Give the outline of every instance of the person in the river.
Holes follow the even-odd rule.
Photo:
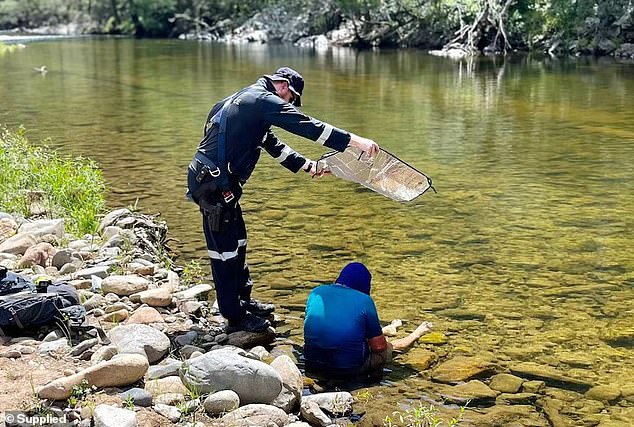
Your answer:
[[[299,154],[276,137],[270,128],[276,126],[335,150],[343,151],[349,146],[355,146],[372,157],[379,151],[379,147],[374,141],[356,135],[305,115],[295,107],[301,106],[304,78],[296,71],[287,67],[281,67],[273,75],[264,75],[253,84],[216,103],[208,114],[204,127],[204,134],[193,159],[188,168],[188,197],[200,206],[203,217],[203,229],[211,264],[219,311],[228,321],[229,330],[263,331],[271,324],[262,317],[271,313],[275,307],[251,298],[252,283],[246,260],[247,234],[239,201],[242,194],[242,188],[254,170],[262,148],[266,151],[284,167],[295,173],[301,169],[313,176],[317,173],[316,162]]]
[[[335,283],[319,286],[311,291],[306,304],[304,326],[304,358],[307,371],[326,374],[330,377],[355,376],[378,370],[391,360],[393,351],[405,351],[432,327],[431,323],[423,322],[407,337],[388,342],[382,330],[375,304],[370,295],[371,285],[371,274],[363,263],[351,262],[343,268]]]

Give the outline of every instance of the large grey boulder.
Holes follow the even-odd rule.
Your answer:
[[[299,403],[302,395],[303,385],[303,378],[300,371],[290,357],[286,355],[280,355],[270,365],[279,373],[282,380],[282,390],[271,405],[278,407],[288,413]]]
[[[146,356],[150,363],[156,362],[165,356],[169,352],[170,346],[170,340],[163,332],[144,324],[119,325],[108,332],[108,336],[111,341],[117,348],[120,354],[127,353],[140,354]]]
[[[99,404],[95,409],[93,413],[94,427],[137,427],[138,423],[136,413],[132,411],[103,404]]]
[[[236,410],[229,413],[221,418],[222,425],[237,427],[268,426],[266,427],[279,427],[286,426],[289,422],[289,416],[282,410],[273,406],[262,404],[250,404],[241,407]]]
[[[211,393],[222,390],[232,390],[237,393],[242,404],[257,403],[270,403],[277,397],[282,389],[282,380],[278,372],[270,366],[262,362],[241,356],[228,349],[219,349],[207,353],[184,362],[179,372],[181,378],[186,387],[199,393]]]

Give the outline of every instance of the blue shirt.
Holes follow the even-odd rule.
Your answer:
[[[382,331],[374,302],[369,295],[339,284],[317,286],[310,294],[307,301],[304,325],[304,355],[307,364],[322,368],[341,369],[353,369],[362,366],[369,356],[370,352],[367,340],[381,335]]]

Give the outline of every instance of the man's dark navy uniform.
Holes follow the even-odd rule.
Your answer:
[[[267,321],[256,316],[270,313],[274,307],[251,299],[252,284],[246,260],[247,234],[239,202],[243,185],[249,178],[254,169],[263,149],[286,168],[295,173],[302,169],[312,174],[316,171],[314,162],[296,152],[277,138],[271,130],[271,126],[276,126],[337,151],[343,151],[351,144],[373,155],[379,148],[373,141],[355,135],[305,115],[294,106],[300,106],[304,83],[303,77],[294,70],[284,67],[277,70],[275,74],[264,76],[249,86],[215,104],[209,113],[204,128],[204,135],[188,171],[188,196],[200,206],[203,217],[203,226],[220,312],[228,321],[231,328],[255,331],[266,329],[269,325]]]

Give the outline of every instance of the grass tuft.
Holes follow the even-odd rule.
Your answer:
[[[67,231],[79,235],[95,232],[99,224],[98,215],[102,213],[105,207],[104,197],[105,187],[101,171],[95,162],[87,158],[62,156],[59,152],[48,147],[32,145],[25,136],[25,130],[21,127],[15,131],[0,127],[0,197],[0,210],[26,217],[37,215],[53,218],[64,218],[67,222]]]

